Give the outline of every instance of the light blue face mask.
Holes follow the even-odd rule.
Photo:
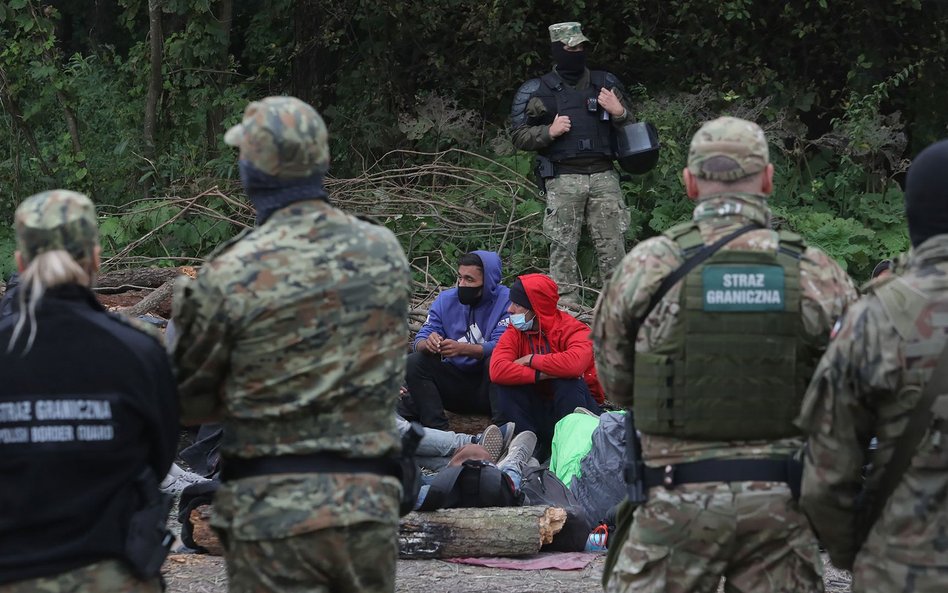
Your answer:
[[[533,328],[534,322],[534,317],[527,321],[525,318],[525,314],[522,313],[510,314],[510,322],[518,331],[528,331]]]

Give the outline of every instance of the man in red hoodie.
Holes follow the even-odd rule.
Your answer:
[[[490,361],[490,379],[497,387],[497,415],[505,422],[514,421],[518,432],[529,430],[537,434],[538,441],[536,455],[541,461],[549,456],[554,427],[558,420],[580,407],[599,413],[603,395],[596,373],[589,327],[566,313],[557,309],[558,287],[552,279],[542,274],[528,274],[519,277],[510,290],[510,324],[497,343]]]

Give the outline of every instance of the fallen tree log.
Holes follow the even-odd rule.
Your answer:
[[[541,546],[552,541],[553,536],[561,530],[566,520],[566,511],[560,508],[543,506],[518,507],[445,509],[431,512],[412,512],[401,520],[398,534],[400,557],[410,559],[469,557],[476,556],[510,557],[537,554]]]
[[[136,304],[120,309],[120,312],[130,317],[135,317],[156,311],[160,309],[170,311],[170,300],[173,293],[174,281],[173,279],[166,282],[146,296]],[[159,315],[166,318],[169,315]],[[164,303],[167,299],[168,303]]]
[[[136,268],[115,270],[96,276],[95,291],[104,293],[120,292],[126,290],[149,288],[157,288],[181,274],[182,270],[177,267],[166,268],[151,267],[147,268]]]

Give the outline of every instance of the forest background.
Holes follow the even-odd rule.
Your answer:
[[[329,124],[333,161],[328,186],[334,202],[348,210],[373,217],[397,233],[412,263],[416,281],[429,289],[452,283],[457,256],[476,247],[501,251],[508,275],[547,268],[547,243],[540,232],[544,204],[531,181],[532,155],[514,150],[507,127],[511,97],[522,82],[550,70],[549,23],[576,19],[592,42],[589,64],[615,73],[625,84],[638,117],[656,124],[663,149],[656,169],[621,183],[633,216],[627,237],[629,246],[689,217],[691,209],[679,182],[690,138],[701,122],[723,113],[755,120],[767,130],[777,174],[773,206],[777,223],[798,232],[836,257],[857,280],[864,280],[877,261],[908,249],[900,185],[912,156],[933,141],[947,136],[946,2],[931,0],[628,0],[621,2],[602,0],[113,0],[2,0],[0,14],[0,221],[11,221],[14,208],[26,196],[55,186],[84,191],[98,204],[107,265],[175,265],[195,261],[254,220],[237,180],[236,153],[222,142],[223,131],[238,121],[247,102],[267,95],[292,94],[315,105]],[[13,239],[9,222],[0,223],[0,274],[11,272]],[[592,279],[594,250],[584,242],[579,253],[584,273]]]

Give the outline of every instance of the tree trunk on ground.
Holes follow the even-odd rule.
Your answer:
[[[173,294],[174,280],[170,280],[149,294],[136,304],[119,310],[121,313],[130,317],[135,317],[151,313],[160,308],[165,309],[164,301],[171,298]]]
[[[449,509],[422,513],[412,513],[401,519],[398,538],[401,558],[419,559],[487,556],[508,557],[536,554],[541,546],[552,541],[553,536],[561,530],[566,520],[566,511],[560,508],[541,506]]]
[[[139,268],[116,270],[98,276],[96,280],[96,291],[106,294],[144,288],[157,288],[181,274],[188,272],[180,268],[163,268],[151,267],[149,268]]]
[[[162,87],[162,68],[163,38],[161,22],[162,16],[162,0],[148,0],[150,57],[150,67],[144,115],[143,138],[145,145],[145,154],[153,166],[156,154],[156,145],[155,136],[157,124],[157,106]],[[146,196],[150,197],[150,188],[146,185]]]

